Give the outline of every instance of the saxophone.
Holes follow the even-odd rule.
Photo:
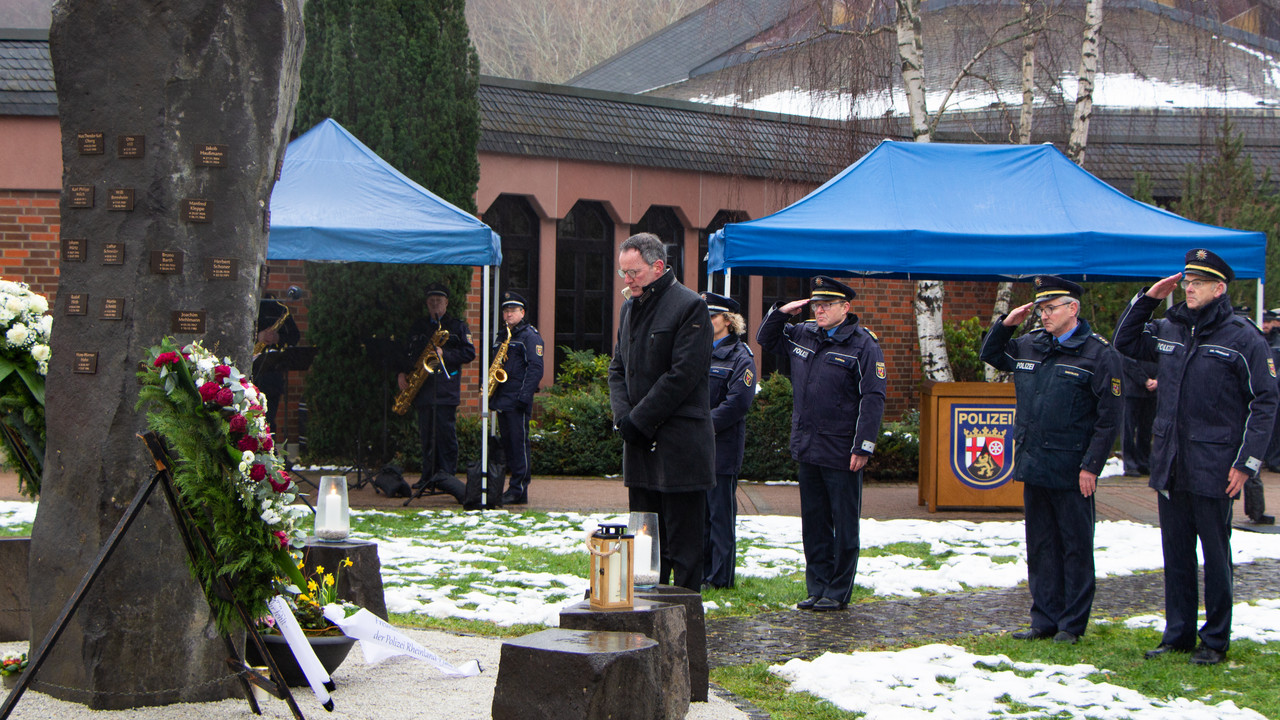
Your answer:
[[[403,415],[407,413],[426,379],[443,368],[443,359],[440,350],[447,341],[450,333],[441,326],[433,335],[415,364],[414,368],[407,379],[407,386],[396,395],[391,409],[398,415]]]
[[[507,374],[503,367],[507,358],[509,345],[511,341],[512,333],[510,326],[507,326],[507,335],[505,340],[501,344],[491,363],[488,374],[489,383],[488,394],[490,398],[499,384],[505,383],[508,378]]]
[[[273,331],[278,331],[289,317],[290,313],[289,307],[283,303],[279,303],[284,309],[284,313],[266,330]],[[253,348],[252,354],[255,358],[266,349],[267,343],[259,341],[255,341]]]

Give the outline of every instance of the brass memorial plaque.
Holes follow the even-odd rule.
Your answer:
[[[96,374],[98,355],[96,352],[84,352],[78,351],[74,353],[73,366],[73,372],[80,374]]]
[[[205,323],[206,315],[205,311],[194,311],[174,310],[171,315],[171,332],[175,333],[196,334],[203,334],[205,330]]]
[[[87,239],[77,238],[62,238],[60,253],[62,262],[85,262],[87,251]]]
[[[210,222],[211,217],[212,202],[206,199],[184,199],[181,213],[183,221],[194,223],[206,223]]]
[[[80,155],[99,155],[104,153],[104,133],[99,131],[87,131],[77,133],[77,150]]]
[[[225,258],[213,257],[204,259],[204,277],[208,280],[212,281],[227,280],[234,280],[238,278],[238,259],[234,258]]]
[[[94,185],[70,185],[68,193],[68,205],[72,208],[92,208],[94,205]]]
[[[87,315],[88,294],[84,293],[68,294],[68,305],[67,303],[65,314],[69,316],[80,316]]]
[[[207,143],[197,146],[196,151],[196,165],[200,167],[210,167],[223,168],[227,166],[227,146],[225,145]]]
[[[125,244],[122,242],[105,242],[102,247],[102,265],[121,265],[124,263],[125,249]]]
[[[270,233],[271,216],[270,207],[263,208],[263,233]]]
[[[145,135],[118,135],[117,152],[118,158],[134,159],[144,157],[145,149]]]
[[[115,188],[110,190],[108,206],[109,211],[122,211],[126,212],[134,210],[134,188]]]
[[[125,302],[125,298],[104,298],[100,316],[101,320],[122,320],[124,316],[123,312]]]
[[[149,264],[151,272],[158,274],[181,274],[183,270],[184,253],[180,251],[151,251]]]

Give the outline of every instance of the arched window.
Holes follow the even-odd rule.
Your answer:
[[[498,293],[509,290],[518,293],[526,300],[526,320],[536,325],[538,299],[539,245],[539,225],[537,216],[524,196],[503,194],[499,196],[482,216],[483,221],[500,235],[503,260],[499,277]]]
[[[614,233],[613,224],[600,202],[579,201],[557,225],[555,319],[555,360],[557,370],[562,359],[561,345],[576,350],[589,349],[602,354],[610,354],[612,347],[613,307]]]
[[[631,230],[632,235],[647,232],[654,234],[661,240],[666,248],[667,259],[665,264],[674,271],[677,281],[684,283],[684,264],[683,260],[684,244],[684,229],[672,208],[665,206],[651,206],[638,223],[632,225]]]

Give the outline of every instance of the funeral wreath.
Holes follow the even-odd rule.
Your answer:
[[[0,373],[0,438],[9,461],[15,468],[19,477],[19,489],[25,495],[33,497],[39,493],[46,437],[45,428],[45,379],[51,354],[49,343],[52,322],[46,298],[31,291],[26,284],[0,280]]]

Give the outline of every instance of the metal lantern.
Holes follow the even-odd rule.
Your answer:
[[[588,538],[588,547],[591,557],[590,584],[590,607],[594,610],[608,610],[631,609],[633,605],[634,584],[633,571],[633,536],[627,533],[627,526],[603,524]]]
[[[339,542],[347,539],[349,535],[349,509],[346,477],[342,475],[321,476],[315,511],[315,536],[322,541]]]

